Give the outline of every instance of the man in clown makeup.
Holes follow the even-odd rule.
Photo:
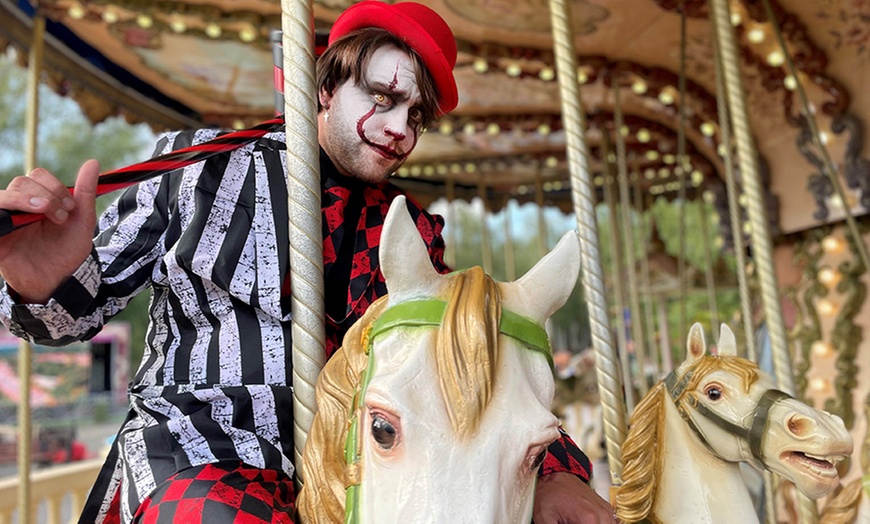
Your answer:
[[[81,523],[170,522],[184,514],[185,523],[242,521],[256,514],[265,522],[292,522],[294,514],[290,320],[284,132],[269,134],[254,143],[129,188],[97,221],[94,195],[100,168],[94,160],[80,168],[73,197],[57,178],[39,167],[0,191],[0,208],[45,214],[47,219],[0,238],[0,272],[6,284],[0,293],[0,319],[14,334],[41,344],[60,345],[91,337],[134,296],[145,289],[151,290],[150,321],[143,360],[130,387],[131,407],[87,502]],[[389,4],[368,0],[352,5],[333,24],[328,47],[317,63],[327,341],[328,356],[338,348],[344,333],[386,289],[377,259],[379,232],[391,200],[402,193],[387,181],[412,152],[425,126],[457,106],[458,98],[453,72],[457,46],[448,25],[430,8],[411,2]],[[611,508],[586,484],[592,470],[583,454],[564,433],[550,448],[536,485],[535,523],[612,523]],[[443,261],[442,221],[409,199],[409,209],[438,271],[449,271]],[[219,130],[173,132],[159,138],[157,155],[216,138]]]

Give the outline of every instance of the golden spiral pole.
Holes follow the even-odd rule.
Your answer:
[[[626,435],[626,413],[616,356],[612,344],[602,276],[595,215],[593,187],[590,174],[588,154],[584,134],[585,122],[577,78],[576,58],[571,39],[568,2],[564,0],[549,0],[556,63],[559,82],[563,124],[565,129],[572,191],[572,198],[578,225],[578,232],[581,242],[581,262],[583,283],[590,319],[591,336],[596,353],[597,378],[602,397],[605,438],[612,485],[620,486],[623,467],[621,447]]]
[[[290,251],[289,257],[292,292],[292,356],[293,372],[295,461],[297,478],[301,483],[301,456],[315,412],[315,400],[314,387],[317,377],[325,362],[325,322],[321,220],[321,197],[316,96],[317,92],[314,71],[314,36],[311,28],[312,12],[311,0],[282,0],[282,35],[284,74],[285,120],[287,139],[287,179]]]
[[[730,24],[730,16],[727,0],[712,0],[713,14],[724,76],[725,88],[730,108],[742,178],[748,201],[748,213],[751,225],[751,238],[758,270],[765,317],[767,324],[778,388],[788,394],[794,395],[795,391],[790,354],[788,350],[772,255],[772,245],[761,185],[756,150],[748,123],[749,119],[745,101],[745,95],[740,79],[739,65],[734,34]],[[817,508],[815,502],[800,494],[798,503],[801,524],[811,524],[817,522]]]
[[[720,143],[725,145],[723,158],[724,164],[727,195],[737,269],[738,284],[741,303],[746,353],[750,360],[758,363],[753,331],[753,320],[751,308],[750,294],[747,279],[746,270],[747,264],[745,252],[742,225],[742,213],[739,206],[739,190],[735,180],[731,134],[730,114],[728,110],[721,61],[721,54],[718,48],[717,28],[711,15],[711,31],[714,36],[713,48],[716,91],[720,138]]]
[[[19,395],[17,423],[18,423],[18,451],[17,462],[19,482],[17,502],[18,508],[18,522],[22,524],[31,523],[31,482],[30,478],[32,454],[32,413],[30,403],[30,395],[32,347],[28,340],[20,339],[18,346],[18,363]],[[27,173],[34,169],[37,163],[37,142],[39,118],[39,92],[40,76],[42,71],[45,30],[45,18],[38,11],[33,18],[32,37],[28,60],[27,91],[25,171]]]

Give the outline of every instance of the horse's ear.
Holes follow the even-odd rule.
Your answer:
[[[702,325],[697,322],[691,326],[687,341],[687,362],[693,362],[707,353],[706,344]]]
[[[422,296],[435,295],[441,282],[441,277],[435,270],[429,257],[426,246],[407,209],[405,196],[398,196],[393,201],[387,214],[382,231],[379,252],[381,270],[385,278],[391,304]]]
[[[579,238],[575,232],[569,231],[562,238],[554,249],[544,257],[528,272],[515,282],[499,284],[504,303],[514,312],[535,320],[542,324],[557,310],[564,305],[574,288],[580,267],[580,249]]]
[[[726,324],[722,323],[720,329],[720,333],[718,341],[718,354],[720,355],[737,356],[737,348],[736,339],[731,329]]]

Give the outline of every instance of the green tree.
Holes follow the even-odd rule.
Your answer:
[[[79,167],[86,159],[97,158],[103,172],[149,158],[155,139],[154,133],[145,125],[130,125],[122,117],[114,117],[95,125],[84,116],[75,101],[58,95],[41,84],[38,132],[37,164],[56,174],[65,184],[72,185]],[[13,177],[23,175],[25,150],[26,78],[27,72],[15,63],[14,50],[0,56],[0,187],[5,187]],[[115,319],[131,322],[133,334],[132,346],[133,364],[138,363],[142,355],[147,317],[147,294],[142,293]],[[98,209],[103,210],[115,196],[106,195],[98,199]]]

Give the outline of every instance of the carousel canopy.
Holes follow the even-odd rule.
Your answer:
[[[0,0],[0,44],[29,47],[31,22],[37,9],[47,17],[46,76],[57,91],[74,96],[93,121],[117,114],[160,130],[200,126],[246,127],[275,115],[271,32],[280,28],[280,3],[276,0]],[[863,156],[869,140],[861,131],[870,114],[870,101],[861,88],[870,78],[870,6],[867,2],[771,0],[778,24],[770,24],[761,1],[733,0],[731,6],[749,112],[769,195],[768,203],[775,233],[797,232],[843,217],[846,208],[863,215],[870,206],[870,163]],[[572,0],[571,5],[582,100],[587,113],[587,139],[594,182],[600,186],[611,169],[616,131],[625,137],[626,155],[634,186],[647,196],[673,198],[684,183],[690,198],[703,194],[726,214],[722,138],[718,121],[714,48],[707,2],[700,0]],[[419,0],[437,10],[454,29],[458,42],[459,107],[426,132],[397,180],[425,203],[450,191],[457,199],[484,196],[494,210],[508,200],[533,201],[570,209],[568,173],[547,1]],[[846,202],[833,197],[794,88],[798,81],[805,88],[822,136],[848,187]],[[346,0],[315,0],[315,30],[324,36],[339,13],[353,2]],[[691,171],[681,176],[675,165],[682,112]],[[779,26],[798,73],[792,76],[775,34]],[[619,86],[624,127],[614,130],[615,86]],[[686,16],[686,39],[681,38],[681,17]],[[685,74],[685,88],[680,92],[680,70]]]

